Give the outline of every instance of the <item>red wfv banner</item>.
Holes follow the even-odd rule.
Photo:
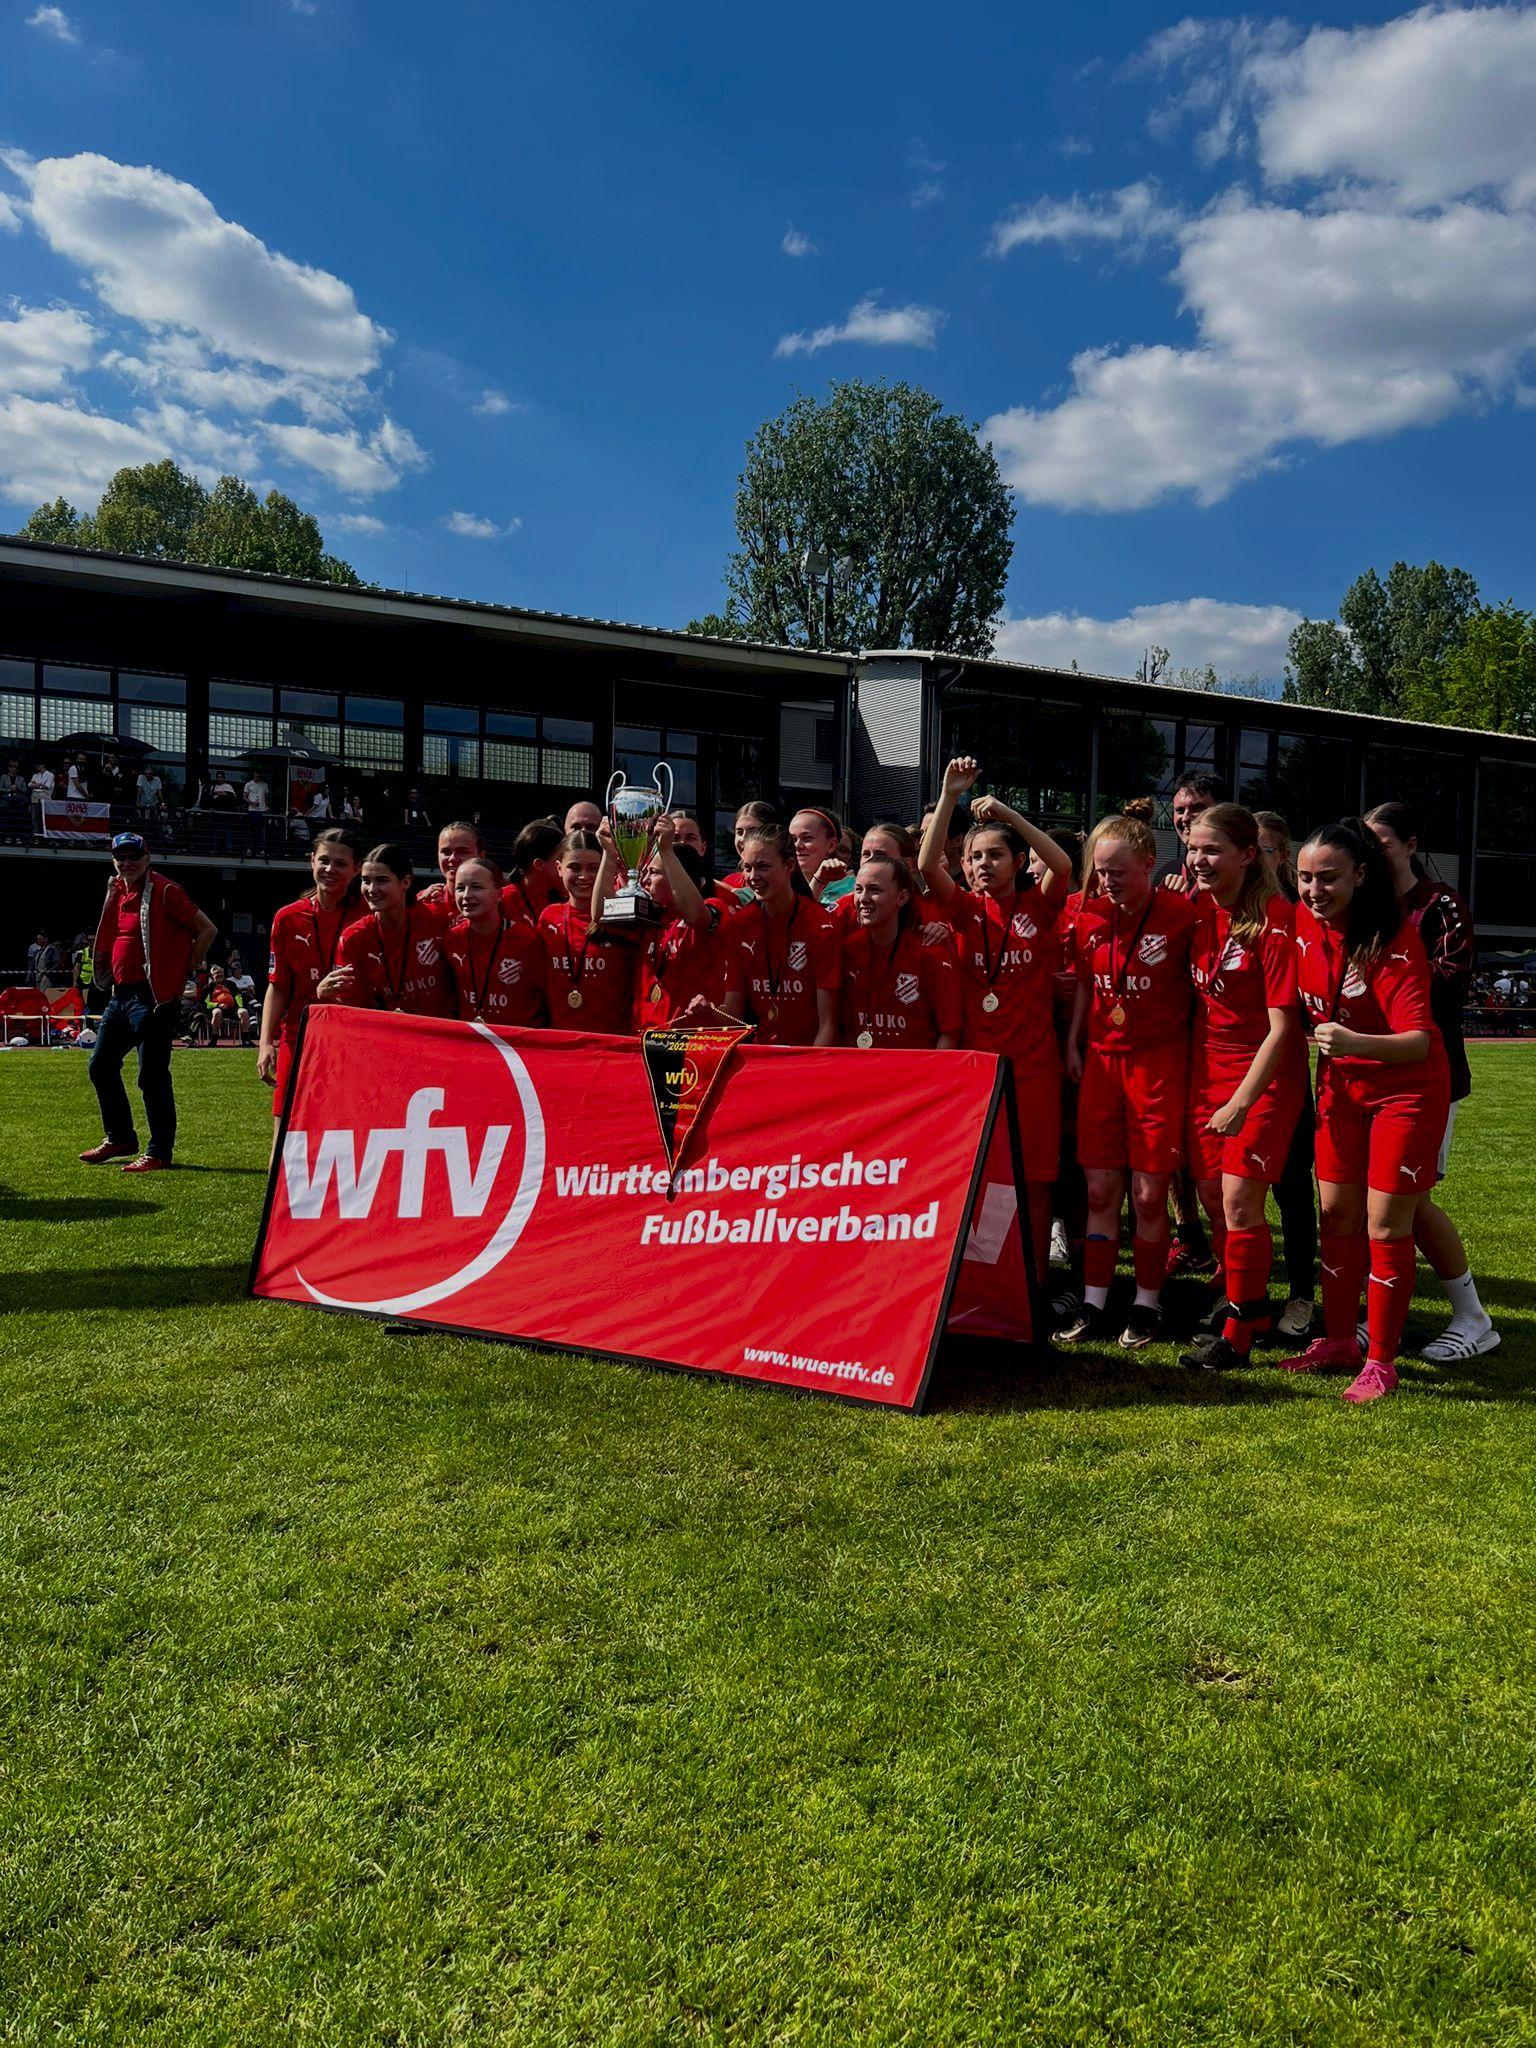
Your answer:
[[[251,1272],[252,1294],[442,1328],[737,1376],[907,1408],[920,1406],[952,1301],[952,1328],[1029,1339],[1030,1302],[1007,1138],[1003,1064],[992,1054],[732,1047],[676,1174],[669,1166],[638,1041],[339,1008],[308,1011]]]

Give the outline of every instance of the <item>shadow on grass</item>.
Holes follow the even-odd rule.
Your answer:
[[[1258,1405],[1295,1399],[1301,1390],[1288,1379],[1274,1374],[1215,1375],[1150,1363],[1133,1365],[1122,1356],[1037,1350],[984,1339],[946,1338],[942,1343],[925,1412],[1122,1407],[1153,1405],[1210,1406]]]
[[[246,1260],[200,1265],[158,1265],[92,1269],[81,1267],[0,1275],[0,1314],[70,1312],[86,1310],[156,1310],[234,1302],[243,1298],[248,1272]]]
[[[0,1222],[35,1223],[72,1223],[115,1219],[157,1213],[156,1205],[148,1201],[129,1197],[109,1198],[65,1196],[44,1198],[22,1196],[7,1190],[0,1190]]]

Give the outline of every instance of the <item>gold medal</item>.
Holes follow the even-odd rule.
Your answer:
[[[777,1003],[769,1003],[765,1010],[765,1020],[771,1023],[777,1020],[779,1012]]]
[[[653,1002],[660,1002],[663,998],[663,987],[658,983],[652,987],[650,999]]]
[[[1126,1021],[1126,1013],[1122,1005],[1118,1001],[1110,1012],[1110,1022],[1117,1028],[1123,1026]]]
[[[988,990],[981,1000],[981,1008],[988,1013],[996,1012],[1000,1006],[1000,999],[994,990]]]
[[[860,1049],[871,1049],[874,1045],[874,1034],[868,1030],[864,1030],[857,1035],[856,1044]]]
[[[567,998],[568,1006],[574,1010],[583,1007],[583,997],[579,988],[573,988],[568,991]]]

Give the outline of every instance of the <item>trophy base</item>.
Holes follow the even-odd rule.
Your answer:
[[[634,930],[666,922],[666,912],[644,893],[637,892],[633,894],[619,893],[607,900],[599,924],[604,928],[625,928]]]

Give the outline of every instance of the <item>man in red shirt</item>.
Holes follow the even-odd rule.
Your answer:
[[[216,928],[177,884],[151,871],[147,845],[141,836],[127,831],[112,841],[113,873],[92,949],[98,979],[108,981],[111,991],[88,1070],[102,1113],[104,1141],[79,1155],[83,1163],[95,1165],[126,1157],[125,1172],[151,1172],[172,1166],[176,1129],[176,1111],[170,1073],[170,1054],[181,992],[216,936]],[[138,1081],[149,1129],[148,1149],[140,1154],[121,1069],[130,1049],[138,1050]]]

